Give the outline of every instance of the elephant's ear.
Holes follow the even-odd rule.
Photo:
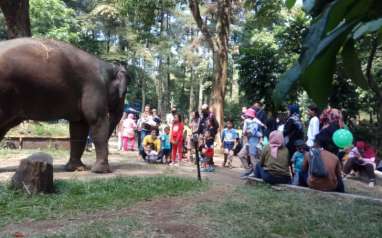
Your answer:
[[[116,80],[118,86],[118,90],[119,98],[123,97],[125,94],[127,90],[127,83],[129,79],[130,81],[130,76],[127,72],[123,67],[122,68],[121,66],[116,75],[115,81]]]

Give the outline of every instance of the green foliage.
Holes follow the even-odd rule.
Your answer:
[[[382,16],[382,5],[381,1],[373,0],[337,0],[333,1],[304,1],[305,8],[315,17],[311,26],[308,34],[304,40],[304,50],[301,55],[299,61],[284,75],[282,80],[276,88],[274,95],[275,100],[279,102],[285,97],[289,89],[297,80],[301,81],[304,88],[313,99],[319,104],[323,106],[328,102],[328,96],[332,91],[333,75],[335,71],[336,59],[338,53],[342,48],[342,55],[347,58],[344,63],[349,75],[357,85],[365,87],[367,83],[361,73],[360,64],[356,57],[356,53],[353,46],[353,39],[357,39],[361,36],[372,31],[376,31],[380,29],[382,24],[378,19]]]
[[[260,19],[268,15],[265,11],[262,16],[256,14],[247,18],[243,30],[240,45],[240,55],[238,61],[240,91],[242,92],[242,100],[244,104],[251,103],[256,100],[263,100],[268,110],[274,110],[276,109],[272,99],[272,93],[279,79],[282,72],[297,58],[297,54],[301,52],[302,46],[302,35],[305,33],[308,20],[302,11],[296,9],[290,12],[281,7],[284,5],[279,1],[278,8],[282,9],[278,15],[281,20],[276,24],[272,22],[266,26],[262,25],[258,26],[255,22],[265,22]],[[297,86],[289,96],[284,98],[285,104],[290,100],[296,100],[297,96]]]
[[[196,180],[182,178],[161,176],[154,177],[132,177],[96,180],[88,182],[80,181],[56,181],[55,186],[59,192],[54,194],[44,195],[38,195],[30,197],[25,194],[11,190],[0,185],[0,222],[0,226],[14,222],[19,222],[23,219],[32,219],[37,220],[62,217],[66,215],[76,215],[82,212],[93,212],[97,209],[117,209],[135,204],[136,202],[145,200],[160,196],[175,196],[189,191],[202,189],[207,184],[202,184]]]
[[[80,26],[78,21],[74,10],[67,7],[63,1],[59,0],[30,0],[30,12],[32,33],[34,36],[41,37],[52,38],[72,43],[77,43],[80,38]]]

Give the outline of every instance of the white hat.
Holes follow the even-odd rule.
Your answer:
[[[209,107],[208,104],[203,104],[201,108],[203,110],[209,109],[207,108]]]

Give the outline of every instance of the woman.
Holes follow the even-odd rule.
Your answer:
[[[333,108],[329,108],[324,111],[321,115],[320,119],[321,123],[321,129],[319,133],[316,135],[319,135],[322,140],[322,144],[323,148],[336,155],[338,155],[339,149],[334,143],[332,139],[333,134],[339,129],[344,128],[344,123],[341,111],[337,109]]]
[[[180,114],[175,114],[172,127],[170,140],[172,147],[172,152],[171,154],[172,164],[169,165],[176,165],[176,157],[178,154],[178,157],[179,163],[182,159],[183,143],[183,135],[184,127]]]
[[[283,133],[277,130],[270,133],[269,144],[266,148],[265,146],[260,158],[260,162],[256,166],[255,174],[257,178],[262,178],[266,182],[272,184],[287,184],[291,182],[291,177],[289,168],[290,162],[288,153],[288,149],[284,145],[284,140]]]
[[[145,137],[150,134],[151,127],[150,125],[150,121],[152,121],[152,114],[151,109],[149,105],[146,105],[144,109],[144,112],[142,113],[138,122],[138,131],[140,131],[140,141],[142,142]]]
[[[287,121],[284,127],[284,129],[283,134],[286,140],[285,142],[287,147],[289,151],[289,156],[291,157],[296,151],[295,142],[298,140],[304,140],[304,132],[303,125],[300,118],[300,112],[299,107],[297,104],[293,104],[288,106],[288,113],[289,113]]]
[[[134,119],[134,115],[130,113],[127,118],[123,120],[123,125],[122,123],[123,131],[122,129],[123,146],[123,150],[126,151],[134,151],[135,143],[135,131],[137,127],[137,125]]]
[[[375,149],[363,141],[358,141],[354,147],[349,154],[349,158],[346,162],[344,168],[345,178],[353,170],[361,173],[365,173],[369,180],[369,187],[374,187],[376,178],[374,170],[376,166],[375,163],[375,159],[376,153]]]

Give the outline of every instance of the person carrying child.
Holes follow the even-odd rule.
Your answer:
[[[262,137],[262,133],[260,131],[261,122],[256,118],[256,112],[252,108],[248,108],[245,114],[246,118],[244,121],[243,130],[243,135],[247,137],[247,142],[240,151],[238,155],[242,163],[244,168],[249,170],[241,176],[255,176],[254,170],[257,162],[258,150],[258,145]],[[248,156],[250,157],[251,167],[249,165],[248,160]]]
[[[297,150],[296,151],[293,155],[291,161],[293,164],[293,174],[292,184],[295,185],[299,185],[301,171],[304,160],[305,150],[306,147],[304,141],[302,140],[299,140],[295,141],[295,146]]]
[[[151,130],[150,134],[144,137],[142,144],[143,148],[140,152],[143,159],[147,162],[161,162],[161,156],[160,152],[161,148],[161,143],[159,138],[158,137],[158,129],[154,129],[152,130]]]
[[[233,149],[235,145],[236,140],[240,137],[236,129],[233,128],[233,121],[229,118],[226,122],[226,127],[223,131],[221,136],[222,146],[224,150],[224,160],[222,166],[222,167],[226,167],[226,165],[228,157],[230,157],[230,160],[228,161],[229,165],[230,168],[231,166],[233,154]]]
[[[168,126],[167,125],[164,129],[164,133],[160,135],[161,147],[163,154],[165,163],[170,163],[171,161],[170,154],[171,156],[171,151],[170,134],[170,127]]]

